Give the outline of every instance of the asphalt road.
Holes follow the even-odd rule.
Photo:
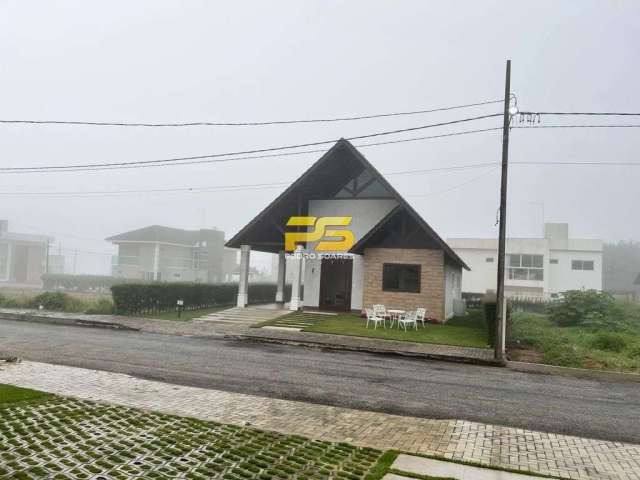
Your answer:
[[[9,351],[30,360],[125,373],[139,377],[179,384],[404,415],[431,418],[462,419],[616,441],[640,442],[640,384],[600,382],[557,376],[518,373],[507,369],[412,359],[362,353],[325,351],[311,348],[262,344],[246,341],[175,336],[90,328],[60,326],[0,320],[0,351]]]

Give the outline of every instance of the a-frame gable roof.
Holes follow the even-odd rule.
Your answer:
[[[283,249],[284,226],[290,216],[307,214],[306,209],[307,200],[315,198],[331,198],[341,190],[345,181],[364,170],[368,170],[371,174],[388,193],[388,198],[394,198],[399,204],[420,226],[429,237],[455,262],[468,269],[466,265],[460,258],[391,185],[363,155],[347,139],[340,139],[316,162],[258,215],[226,243],[227,247],[238,248],[243,244],[251,245],[256,250],[276,253]]]

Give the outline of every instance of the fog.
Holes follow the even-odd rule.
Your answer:
[[[512,88],[523,111],[640,111],[637,28],[640,23],[640,3],[632,1],[447,2],[417,1],[293,1],[259,2],[164,1],[56,2],[0,1],[0,119],[71,120],[126,122],[254,121],[332,117],[426,109],[500,99],[504,91],[505,59],[512,59]],[[0,219],[8,219],[10,231],[55,236],[54,250],[76,257],[76,273],[108,273],[115,248],[104,238],[152,224],[191,229],[218,227],[230,238],[282,191],[284,187],[229,191],[53,195],[44,193],[194,188],[293,181],[322,154],[315,153],[231,162],[105,171],[16,174],[0,173]],[[356,136],[502,111],[500,103],[485,106],[413,116],[347,122],[241,127],[141,128],[0,124],[0,166],[7,167],[134,161],[247,150]],[[571,236],[609,240],[640,240],[638,217],[640,166],[566,166],[514,165],[509,176],[508,232],[514,236],[541,235],[543,222],[569,222]],[[442,237],[496,237],[496,214],[499,198],[499,170],[487,168],[387,177]],[[636,162],[640,141],[637,128],[602,129],[513,129],[509,159],[514,161]],[[500,161],[501,132],[493,131],[428,140],[362,148],[363,153],[381,173]],[[389,140],[501,126],[500,117],[470,123],[384,137]],[[639,123],[640,118],[559,118],[543,116],[541,125],[572,124]],[[270,265],[268,256],[254,256],[255,264]]]

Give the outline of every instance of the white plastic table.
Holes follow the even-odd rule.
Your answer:
[[[405,310],[397,309],[391,309],[387,310],[387,312],[391,317],[390,327],[392,327],[395,320],[396,322],[400,316],[406,313],[406,311]]]

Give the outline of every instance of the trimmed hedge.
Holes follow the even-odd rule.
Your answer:
[[[485,323],[488,330],[489,343],[491,346],[495,346],[496,336],[496,321],[497,301],[495,297],[487,296],[483,300],[483,308],[485,319]],[[510,301],[508,299],[507,301],[505,343],[508,345],[510,341],[512,328],[512,309]]]
[[[80,275],[58,274],[42,274],[43,288],[46,290],[65,290],[85,292],[92,291],[106,291],[114,285],[127,282],[127,279],[110,276],[94,275]]]
[[[111,286],[111,289],[116,312],[120,314],[132,314],[157,313],[176,310],[178,300],[184,300],[184,310],[194,310],[223,305],[233,305],[236,301],[238,289],[238,284],[233,283],[213,284],[174,282],[176,283],[128,283]],[[266,283],[250,284],[248,289],[249,303],[253,304],[274,302],[276,291],[276,284]],[[289,300],[291,292],[291,286],[287,285],[285,291],[285,298]]]

